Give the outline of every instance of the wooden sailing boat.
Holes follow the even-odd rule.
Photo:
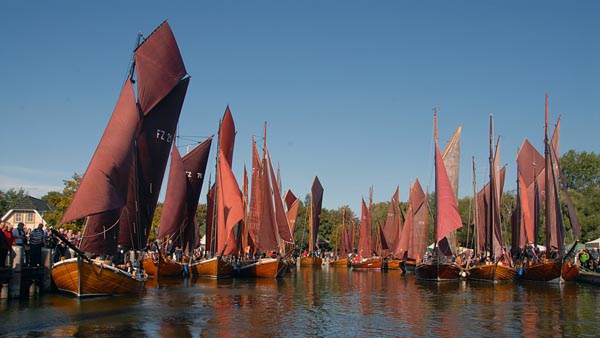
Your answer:
[[[383,262],[383,258],[377,254],[372,241],[373,236],[372,229],[372,207],[373,191],[371,187],[370,192],[369,207],[366,206],[364,199],[362,201],[362,207],[361,222],[359,230],[358,249],[357,256],[353,258],[351,265],[353,270],[377,270],[382,268]]]
[[[285,253],[285,243],[293,243],[293,238],[280,194],[279,184],[275,175],[271,159],[266,146],[266,122],[263,149],[264,155],[261,168],[255,168],[253,164],[253,173],[259,173],[257,181],[261,183],[261,189],[253,189],[252,191],[262,196],[251,196],[251,202],[262,202],[262,212],[257,215],[259,223],[258,228],[253,240],[255,248],[259,253],[264,252],[266,256],[256,259],[252,259],[241,262],[237,269],[238,276],[243,277],[265,277],[274,278],[282,275],[286,267],[282,259],[282,254]],[[256,144],[253,139],[253,156],[257,155]],[[253,204],[250,209],[255,211],[257,208]],[[271,257],[266,257],[267,252],[271,253]],[[253,163],[259,162],[253,158]]]
[[[398,186],[390,202],[387,219],[380,235],[385,239],[382,243],[385,243],[385,251],[384,255],[386,258],[383,263],[383,268],[391,270],[404,270],[404,262],[401,255],[398,255],[397,249],[399,248],[403,229],[400,216],[399,195],[399,188]]]
[[[134,62],[107,127],[77,191],[61,223],[87,217],[81,245],[76,250],[80,256],[55,263],[52,268],[52,277],[57,288],[80,297],[88,296],[139,293],[147,279],[144,273],[131,273],[116,267],[105,261],[90,259],[83,253],[90,253],[107,259],[117,253],[117,241],[124,243],[126,248],[138,249],[145,243],[158,196],[171,144],[189,81],[177,44],[166,20],[145,40],[134,50]],[[137,83],[137,103],[133,84]],[[134,71],[137,75],[137,81],[133,81]]]
[[[500,221],[500,203],[503,188],[505,168],[499,171],[499,140],[497,141],[495,154],[493,150],[493,127],[492,116],[490,116],[490,155],[489,159],[490,167],[489,182],[479,194],[476,194],[475,209],[475,216],[477,235],[481,238],[483,233],[483,240],[478,241],[476,248],[476,258],[468,262],[467,271],[468,279],[493,282],[508,281],[513,281],[516,276],[516,270],[512,265],[512,261],[502,245],[503,245]],[[479,206],[483,207],[484,211],[483,215],[484,219],[479,218]]]
[[[207,218],[207,253],[205,258],[193,262],[189,265],[190,273],[195,276],[219,279],[232,277],[234,273],[233,256],[239,254],[240,246],[237,240],[237,225],[244,219],[244,211],[241,191],[231,168],[235,138],[235,125],[229,107],[227,106],[220,125],[217,162],[217,178],[215,184],[208,193]]]
[[[321,267],[322,262],[322,258],[316,255],[315,252],[319,228],[323,194],[324,190],[317,176],[316,175],[311,186],[311,201],[310,208],[309,231],[308,256],[304,256],[300,258],[300,266],[311,267]]]
[[[394,255],[401,258],[404,269],[407,273],[415,273],[416,263],[422,258],[422,254],[426,252],[427,248],[427,201],[426,196],[417,178],[410,188],[409,197],[408,208],[400,240],[394,250]]]
[[[562,213],[559,201],[559,185],[562,186],[568,204],[570,204],[570,198],[560,174],[559,155],[559,132],[560,118],[557,123],[551,141],[548,137],[548,94],[546,94],[545,112],[544,161],[544,176],[542,180],[544,184],[544,219],[546,234],[545,242],[546,246],[546,252],[538,254],[534,248],[537,238],[537,233],[535,226],[541,205],[537,202],[540,194],[536,191],[540,174],[535,173],[535,162],[527,164],[528,155],[524,153],[521,160],[517,159],[520,181],[522,183],[521,175],[525,174],[533,166],[534,175],[533,176],[534,194],[533,209],[526,210],[532,205],[528,200],[530,196],[519,188],[519,199],[522,212],[527,218],[521,216],[520,220],[528,223],[522,224],[530,233],[533,226],[533,235],[528,244],[524,246],[525,256],[518,273],[521,280],[560,283],[575,280],[578,274],[578,268],[569,257],[576,243],[566,252],[564,241],[565,228],[563,222]],[[573,208],[569,207],[569,213],[575,237],[580,237],[580,228]]]
[[[349,227],[351,228],[346,230],[345,221],[346,208],[344,208],[342,212],[342,224],[339,230],[339,234],[336,238],[336,259],[330,261],[329,264],[330,266],[339,267],[351,267],[350,258],[349,258],[353,251],[353,235],[349,230],[353,228],[353,226]]]
[[[169,176],[163,211],[158,229],[158,237],[166,244],[168,240],[172,241],[191,257],[198,241],[198,232],[195,216],[212,142],[211,136],[182,157],[174,143],[172,150]],[[144,270],[151,276],[164,277],[183,275],[183,262],[174,260],[164,254],[159,245],[157,252],[150,252],[143,259]]]
[[[434,113],[435,167],[436,209],[436,215],[434,225],[434,256],[429,259],[425,259],[417,264],[415,271],[416,277],[420,280],[443,281],[458,280],[460,277],[461,267],[439,251],[439,246],[442,241],[446,241],[446,235],[462,226],[462,221],[458,209],[458,204],[438,146],[437,129],[437,108]]]

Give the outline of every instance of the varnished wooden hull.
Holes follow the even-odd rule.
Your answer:
[[[406,261],[404,261],[400,259],[388,259],[384,261],[383,265],[383,269],[390,270],[399,270],[406,271]]]
[[[416,276],[418,280],[437,281],[454,281],[460,279],[461,268],[457,265],[453,263],[436,263],[428,262],[426,263],[421,263],[416,265],[415,272]]]
[[[301,257],[300,260],[300,266],[303,267],[321,267],[322,263],[322,258],[320,257]]]
[[[383,259],[380,257],[374,257],[370,258],[364,259],[358,262],[353,262],[351,263],[352,269],[361,270],[379,270],[382,268],[383,264]]]
[[[183,268],[182,264],[175,262],[171,260],[166,260],[161,257],[155,260],[155,259],[149,256],[145,256],[143,260],[143,266],[145,271],[149,276],[156,277],[156,276],[163,277],[174,277],[183,275]]]
[[[262,258],[255,261],[245,262],[238,268],[237,272],[237,276],[242,277],[276,278],[284,268],[285,270],[285,264],[278,258]]]
[[[576,279],[579,272],[578,266],[570,263],[558,261],[547,261],[537,263],[530,266],[524,266],[520,271],[520,280],[541,282],[558,283],[572,281]]]
[[[58,262],[53,265],[51,273],[54,283],[59,290],[70,293],[78,297],[84,297],[114,295],[131,294],[138,294],[143,289],[146,279],[145,277],[137,278],[131,274],[117,268],[97,262],[90,262],[77,258],[72,258]]]
[[[517,275],[517,270],[509,266],[498,264],[481,264],[470,267],[467,271],[467,277],[469,280],[473,280],[493,282],[507,282],[514,281]]]
[[[348,258],[342,258],[340,259],[339,259],[332,261],[329,262],[329,265],[333,267],[341,267],[345,268],[350,267],[350,262]]]
[[[600,286],[600,273],[589,271],[585,271],[581,270],[578,274],[576,280],[579,282]]]
[[[193,276],[199,277],[214,278],[214,279],[229,278],[233,277],[234,271],[234,266],[229,262],[217,257],[212,258],[204,260],[196,261],[190,264],[189,268],[190,272]]]

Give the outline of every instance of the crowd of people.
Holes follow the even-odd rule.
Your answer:
[[[578,261],[580,266],[587,270],[591,271],[600,272],[600,253],[598,248],[594,246],[593,250],[585,249],[578,251],[577,255]]]
[[[0,222],[0,268],[8,267],[12,266],[15,255],[11,246],[23,247],[22,265],[30,267],[38,267],[43,265],[42,260],[42,248],[54,249],[52,260],[54,263],[67,254],[67,246],[61,241],[51,234],[50,229],[39,223],[36,228],[31,229],[25,227],[24,223],[19,222],[16,227],[7,222]],[[69,240],[74,246],[78,245],[81,240],[81,231],[75,232],[62,228],[58,230],[61,235]]]

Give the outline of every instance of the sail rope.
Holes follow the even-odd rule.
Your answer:
[[[116,220],[114,224],[113,224],[108,228],[104,228],[106,229],[102,231],[92,235],[83,235],[83,233],[81,239],[87,238],[91,238],[102,235],[103,236],[105,236],[107,232],[108,232],[114,228],[119,223],[120,219],[120,218]]]

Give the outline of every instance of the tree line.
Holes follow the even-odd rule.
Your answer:
[[[560,162],[564,179],[577,213],[582,232],[582,241],[587,241],[600,237],[600,155],[592,152],[570,150],[561,156]],[[339,230],[343,222],[348,226],[353,223],[355,227],[355,243],[357,242],[360,219],[360,211],[354,211],[346,205],[333,209],[322,208],[319,237],[323,246],[333,248],[339,240]],[[44,217],[50,226],[58,226],[74,230],[82,230],[84,223],[84,219],[65,224],[60,224],[62,217],[69,205],[81,180],[81,175],[75,174],[68,180],[63,180],[64,187],[62,192],[52,191],[41,198],[54,207],[54,211]],[[458,200],[459,210],[464,226],[456,232],[457,244],[466,247],[472,247],[473,225],[472,215],[473,197],[465,197]],[[307,247],[308,236],[309,208],[307,207],[310,199],[308,194],[300,204],[294,232],[294,237],[297,247]],[[504,191],[501,202],[501,223],[506,244],[510,243],[511,233],[511,214],[517,203],[516,191]],[[9,210],[23,197],[28,193],[21,188],[0,191],[0,214],[4,215]],[[385,223],[390,201],[373,203],[373,232],[378,222]],[[206,232],[206,204],[202,203],[197,208],[196,218],[201,236]],[[571,224],[568,216],[566,204],[561,203],[567,232],[567,241],[571,243],[574,239],[571,230]],[[159,203],[154,216],[150,240],[154,239],[162,211],[162,203]],[[407,208],[407,202],[400,202],[400,209],[404,212]],[[429,217],[431,228],[435,212],[431,209]],[[430,206],[434,206],[434,194],[429,194]],[[433,241],[430,233],[429,242]]]

